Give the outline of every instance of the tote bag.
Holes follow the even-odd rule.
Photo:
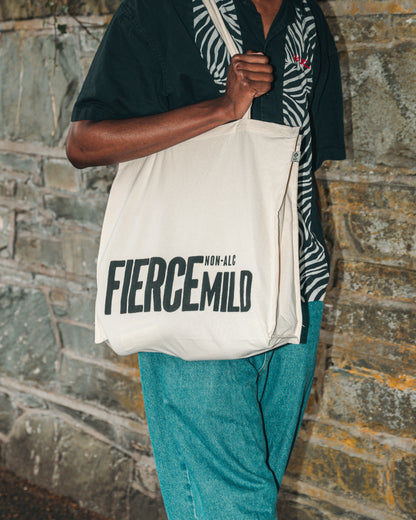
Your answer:
[[[288,343],[300,343],[301,313],[298,254],[297,179],[299,151],[299,129],[246,118],[226,124],[160,152],[121,164],[111,190],[104,219],[97,264],[97,284],[95,338],[97,343],[106,341],[117,354],[126,355],[142,351],[167,353],[188,360],[233,359],[251,356]],[[205,0],[209,12],[232,55],[236,49],[217,8],[214,0]]]

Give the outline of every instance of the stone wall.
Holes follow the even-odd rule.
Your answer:
[[[62,20],[70,30],[61,39],[64,48],[55,55],[51,18],[26,19],[46,14],[34,0],[0,1],[0,327],[0,433],[1,463],[32,481],[78,500],[81,504],[118,520],[156,520],[164,517],[144,415],[136,357],[116,358],[106,346],[93,344],[93,314],[95,263],[101,222],[114,168],[94,168],[77,171],[66,161],[63,149],[71,108],[98,42],[71,18]],[[414,331],[416,327],[415,221],[416,107],[415,95],[416,1],[370,0],[340,0],[321,3],[334,32],[341,58],[344,87],[348,161],[324,165],[318,174],[326,233],[332,256],[332,277],[327,299],[315,384],[305,419],[284,483],[280,508],[282,520],[400,520],[416,518],[416,365]],[[99,39],[118,1],[85,2],[80,20]]]

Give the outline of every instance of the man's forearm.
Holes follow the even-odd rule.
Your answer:
[[[222,97],[155,115],[122,120],[106,120],[98,122],[88,121],[78,121],[71,124],[67,142],[67,155],[72,164],[77,168],[113,164],[149,155],[200,134],[233,119],[232,112]]]
[[[184,141],[227,122],[241,118],[248,109],[253,99],[269,91],[273,80],[272,68],[268,63],[268,58],[262,54],[250,51],[245,54],[234,56],[228,69],[226,92],[220,97],[155,115],[122,120],[106,120],[98,122],[88,121],[78,121],[71,124],[66,146],[68,158],[75,167],[80,168],[118,163],[149,155]]]

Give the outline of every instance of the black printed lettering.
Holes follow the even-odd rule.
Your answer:
[[[203,256],[192,256],[188,258],[187,270],[185,277],[183,297],[182,310],[185,311],[197,311],[199,307],[198,303],[191,303],[191,290],[198,287],[198,279],[192,278],[194,265],[197,263],[203,263],[204,259]]]
[[[174,299],[172,303],[172,294],[173,286],[175,275],[175,270],[177,267],[177,277],[184,276],[186,269],[186,261],[181,257],[174,257],[169,263],[167,272],[165,288],[163,300],[163,306],[164,310],[168,312],[172,312],[176,311],[180,308],[181,304],[182,296],[182,290],[179,289],[175,291]]]
[[[111,261],[109,267],[107,283],[107,287],[105,305],[105,315],[111,314],[112,306],[112,302],[113,292],[119,289],[121,283],[117,280],[115,280],[115,273],[117,268],[125,266],[125,261]]]
[[[132,275],[129,295],[128,302],[128,313],[137,313],[143,311],[143,305],[139,304],[136,304],[136,295],[137,291],[142,290],[143,282],[139,280],[141,266],[142,267],[149,264],[149,259],[136,259],[134,263],[133,273]]]
[[[125,269],[123,285],[120,306],[120,313],[123,314],[127,313],[127,309],[128,293],[130,287],[130,283],[132,271],[133,263],[135,261],[131,260],[127,260]]]
[[[209,307],[214,299],[213,310],[217,312],[219,308],[221,290],[222,278],[222,273],[218,272],[215,277],[214,282],[211,287],[210,283],[210,279],[208,273],[204,271],[203,275],[201,293],[200,307],[200,311],[206,310],[205,309],[206,302]]]
[[[252,282],[253,276],[250,271],[241,271],[240,280],[240,312],[248,312],[251,307],[251,296]]]
[[[150,260],[145,290],[144,307],[144,312],[151,312],[151,304],[153,300],[153,308],[155,312],[159,312],[162,310],[161,295],[161,288],[165,279],[166,269],[166,261],[160,257],[152,257]],[[157,275],[155,279],[155,272],[157,269]]]
[[[235,272],[231,272],[230,275],[229,291],[227,312],[239,312],[239,309],[240,310],[238,306],[234,306],[234,302],[235,282]]]

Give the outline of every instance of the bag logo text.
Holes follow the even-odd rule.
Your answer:
[[[116,260],[110,262],[108,272],[105,305],[105,314],[110,315],[113,311],[122,314],[129,314],[145,312],[203,311],[209,308],[216,312],[249,312],[251,305],[251,295],[253,276],[250,270],[232,271],[224,270],[236,265],[236,255],[220,256],[216,255],[206,256],[199,255],[186,258],[176,256],[168,262],[160,257],[155,257],[140,259]],[[114,310],[113,300],[117,292],[120,307]],[[219,266],[222,270],[211,270],[213,266]],[[209,268],[201,271],[202,266]]]

